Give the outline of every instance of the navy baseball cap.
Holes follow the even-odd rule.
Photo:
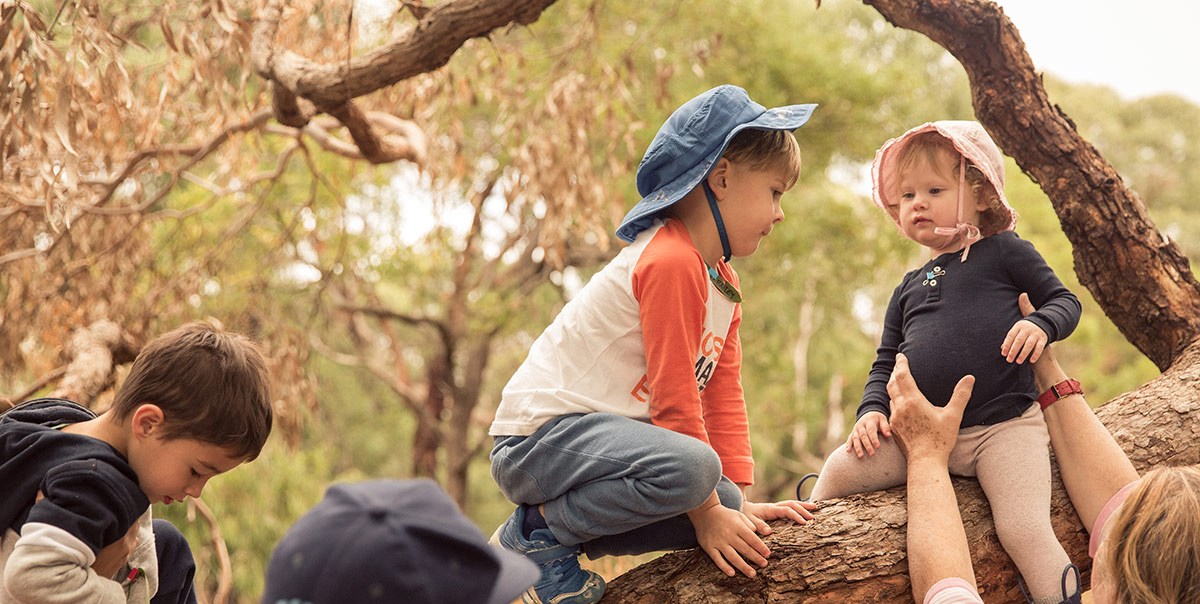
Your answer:
[[[295,523],[274,549],[267,570],[263,604],[372,604],[401,602],[507,604],[521,596],[541,575],[537,566],[523,556],[487,543],[485,535],[462,514],[442,489],[430,479],[411,480],[383,480],[335,484],[327,490],[324,498]]]
[[[807,122],[817,104],[790,105],[768,109],[750,99],[745,90],[733,85],[722,85],[704,92],[680,106],[666,121],[655,136],[638,167],[636,181],[638,191],[643,197],[626,215],[616,233],[619,238],[631,243],[640,232],[650,227],[663,210],[677,202],[700,184],[723,154],[733,136],[747,128],[774,130],[795,130]]]

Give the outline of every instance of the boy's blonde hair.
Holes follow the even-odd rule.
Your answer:
[[[897,171],[899,177],[916,168],[920,163],[925,162],[939,174],[957,180],[959,176],[959,159],[962,155],[949,139],[935,131],[928,131],[914,135],[897,153]],[[983,173],[970,159],[965,159],[966,170],[965,181],[970,190],[986,205],[986,209],[980,212],[978,228],[984,237],[1003,231],[1011,222],[1010,211],[1001,200],[995,188]],[[886,209],[895,221],[898,217],[898,208],[890,207]],[[954,159],[949,174],[945,171],[951,162],[945,161],[950,158]]]
[[[730,141],[723,155],[729,162],[743,163],[758,171],[780,168],[788,172],[787,188],[791,189],[798,179],[801,167],[801,156],[799,146],[792,132],[787,130],[770,130],[747,128],[737,133]]]
[[[1200,466],[1162,467],[1147,473],[1129,495],[1109,524],[1102,556],[1116,604],[1200,604]]]
[[[142,404],[154,404],[161,408],[164,415],[163,438],[172,439],[185,438],[219,446],[250,460],[258,456],[270,432],[273,417],[266,364],[257,345],[243,336],[219,330],[208,324],[198,322],[182,326],[151,341],[139,353],[128,376],[117,393],[112,407],[116,420],[125,420]]]

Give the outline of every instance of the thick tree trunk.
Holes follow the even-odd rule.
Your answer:
[[[774,522],[775,533],[764,540],[773,552],[770,562],[754,579],[723,576],[700,550],[670,554],[639,567],[613,580],[603,604],[646,604],[664,602],[719,604],[752,602],[805,604],[815,603],[912,602],[905,550],[906,507],[903,487],[880,493],[854,496],[821,504],[814,520],[804,527],[785,522]],[[1194,445],[1200,437],[1200,344],[1184,351],[1173,368],[1136,391],[1120,396],[1096,411],[1140,471],[1159,464],[1182,465],[1200,463],[1200,448]],[[1016,585],[1016,570],[998,542],[985,498],[975,479],[954,479],[980,592],[989,604],[1024,603]],[[1055,467],[1052,521],[1059,539],[1082,572],[1086,585],[1090,578],[1091,559],[1087,556],[1087,534],[1064,492]]]
[[[996,5],[986,0],[864,0],[896,25],[921,32],[952,52],[968,72],[976,116],[997,142],[1047,193],[1073,246],[1077,275],[1124,336],[1166,372],[1146,385],[1103,406],[1096,412],[1139,469],[1200,462],[1200,371],[1200,288],[1179,248],[1155,228],[1138,197],[1091,144],[1081,138],[1067,116],[1050,102],[1016,29]],[[911,602],[905,551],[906,508],[902,487],[890,491],[836,500],[820,507],[817,518],[804,528],[776,522],[776,533],[766,539],[773,552],[772,561],[756,578],[726,577],[698,550],[665,556],[613,580],[603,603],[720,602]],[[981,593],[989,603],[1025,602],[1016,587],[1016,571],[997,539],[986,502],[975,480],[956,479],[955,484]],[[1056,471],[1052,516],[1056,533],[1087,581],[1091,578],[1086,533],[1060,484]]]

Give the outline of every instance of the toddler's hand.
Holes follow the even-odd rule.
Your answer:
[[[772,531],[766,521],[784,518],[789,518],[800,524],[806,524],[808,519],[813,519],[812,511],[817,505],[811,502],[802,502],[794,500],[787,500],[773,503],[761,503],[743,502],[742,512],[751,520],[759,534],[766,535]]]
[[[1007,362],[1021,364],[1027,359],[1032,363],[1036,363],[1040,357],[1048,342],[1048,335],[1037,325],[1027,320],[1023,319],[1016,322],[1008,333],[1001,347],[1001,354],[1006,358]]]
[[[855,424],[845,446],[846,452],[854,452],[858,458],[862,458],[865,452],[869,455],[873,455],[880,445],[879,434],[881,433],[886,437],[891,437],[891,428],[888,419],[882,412],[872,411],[863,415]]]
[[[761,567],[766,566],[770,550],[755,533],[755,525],[744,513],[717,504],[702,510],[689,513],[694,527],[699,545],[710,557],[722,572],[731,577],[739,570],[748,577],[754,577],[757,573],[747,560]]]

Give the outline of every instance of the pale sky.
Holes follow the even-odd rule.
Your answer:
[[[1200,0],[996,0],[1019,30],[1037,70],[1052,73],[1068,82],[1110,85],[1129,100],[1161,92],[1174,92],[1200,105]]]

